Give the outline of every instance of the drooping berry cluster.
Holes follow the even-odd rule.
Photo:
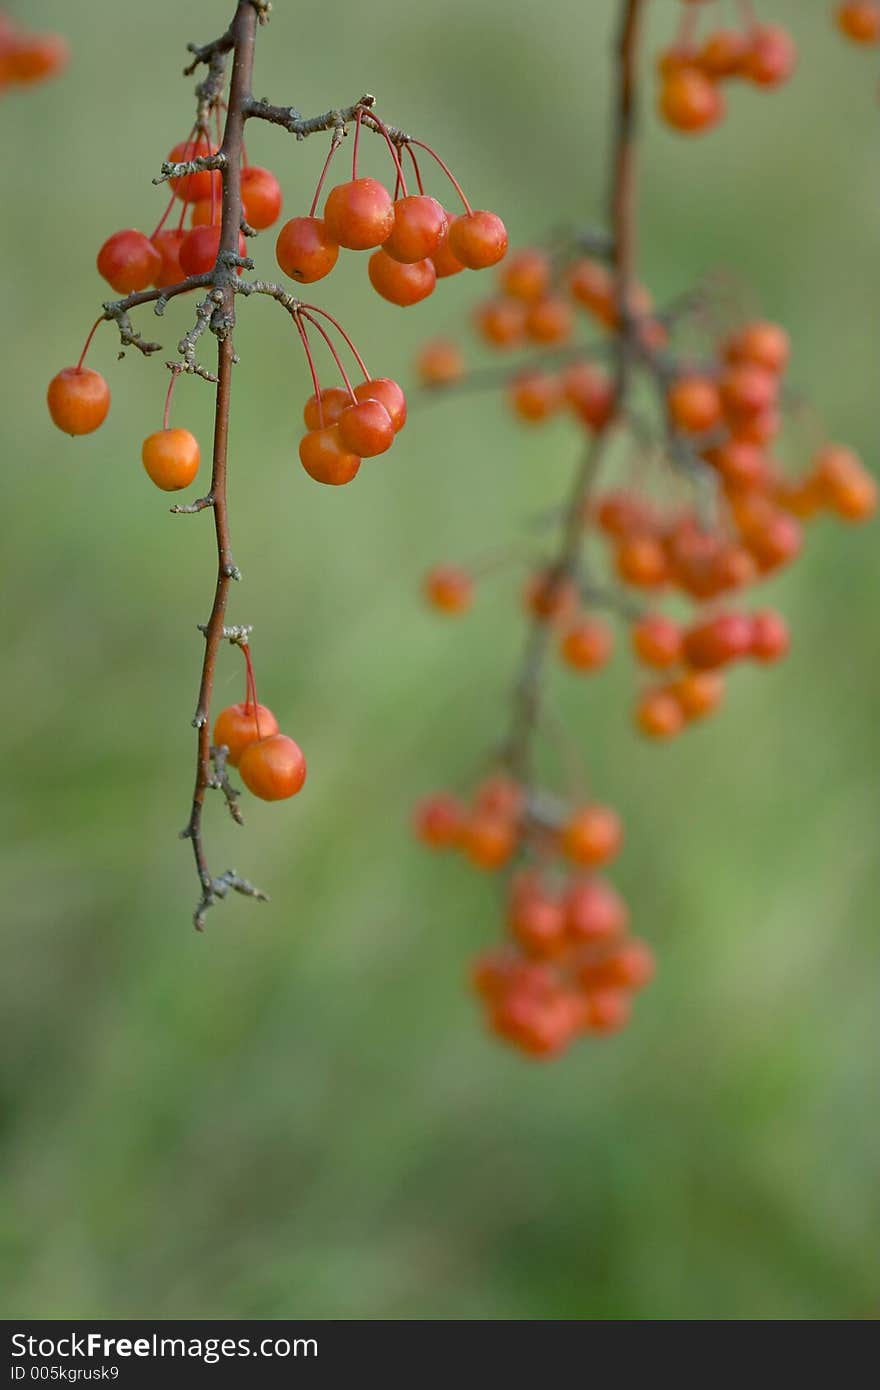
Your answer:
[[[580,1034],[613,1030],[627,1021],[630,992],[648,981],[653,967],[649,949],[624,937],[628,915],[610,885],[595,876],[621,848],[622,823],[608,807],[572,804],[542,784],[535,747],[543,726],[544,676],[553,653],[570,672],[589,675],[607,667],[615,645],[609,614],[623,621],[639,673],[647,677],[635,700],[634,723],[650,739],[668,739],[721,706],[726,670],[745,659],[768,665],[784,657],[790,641],[786,621],[771,608],[745,609],[741,595],[793,562],[802,549],[804,523],[823,512],[848,522],[866,521],[877,509],[877,484],[852,450],[828,440],[786,382],[789,340],[780,325],[745,315],[711,280],[659,310],[635,274],[632,109],[635,46],[644,0],[624,0],[622,17],[610,233],[592,232],[513,253],[500,272],[497,296],[477,307],[473,321],[481,341],[497,354],[514,354],[513,363],[472,372],[467,386],[501,387],[514,418],[530,429],[562,416],[580,432],[582,456],[563,504],[534,519],[532,538],[556,530],[556,542],[531,559],[521,601],[530,631],[512,686],[510,722],[496,757],[502,780],[480,789],[467,809],[446,793],[429,799],[416,810],[415,835],[429,846],[458,849],[476,866],[511,871],[505,910],[509,943],[478,958],[473,978],[491,1027],[501,1038],[534,1055],[555,1056]],[[500,566],[438,565],[424,577],[424,598],[437,613],[465,614],[474,603],[477,575]],[[451,391],[468,374],[461,346],[447,337],[426,343],[416,364],[423,387]],[[574,907],[585,900],[598,919],[597,940],[586,946]],[[753,65],[757,32],[749,21],[748,38]],[[587,873],[571,883],[559,866]]]
[[[33,86],[59,75],[67,65],[69,58],[69,49],[66,41],[60,34],[31,32],[0,11],[0,96],[8,89]]]
[[[199,625],[206,642],[194,722],[197,733],[197,767],[191,814],[183,834],[192,844],[202,894],[193,921],[201,929],[208,909],[231,890],[260,899],[263,895],[233,870],[215,877],[209,870],[202,838],[202,811],[207,790],[221,789],[234,819],[241,820],[227,768],[238,767],[246,786],[262,799],[286,799],[301,790],[306,766],[297,744],[280,733],[273,714],[258,704],[247,644],[248,627],[225,625],[230,584],[242,577],[232,557],[226,485],[236,306],[241,296],[268,295],[289,315],[309,369],[313,390],[305,405],[299,456],[307,475],[322,484],[343,485],[355,477],[363,459],[385,453],[406,421],[406,399],[400,386],[388,377],[373,377],[344,327],[324,309],[296,298],[285,284],[242,276],[254,267],[246,241],[275,224],[282,212],[282,189],[274,172],[249,161],[243,135],[249,119],[276,125],[301,139],[326,130],[332,139],[308,217],[289,220],[278,233],[277,258],[283,271],[301,284],[322,278],[336,262],[339,247],[376,248],[369,271],[380,292],[397,303],[414,303],[432,288],[435,277],[495,263],[503,257],[508,242],[502,221],[490,212],[474,211],[444,162],[426,145],[385,126],[373,110],[372,96],[306,120],[289,105],[273,106],[252,96],[251,83],[257,26],[270,18],[267,0],[237,0],[230,26],[210,44],[189,46],[193,59],[185,73],[206,69],[196,88],[196,120],[189,134],[172,148],[155,183],[169,182],[170,200],[152,234],[126,227],[106,238],[97,255],[97,270],[120,298],[105,303],[75,366],[65,368],[50,381],[46,399],[53,423],[69,435],[87,435],[102,425],[111,403],[105,379],[84,361],[100,322],[115,322],[123,345],[149,356],[162,349],[135,329],[130,314],[148,303],[162,316],[171,300],[197,293],[195,321],[178,343],[179,358],[165,363],[171,372],[161,428],[145,437],[140,454],[146,475],[161,491],[178,492],[196,481],[202,449],[191,431],[170,425],[171,400],[180,375],[191,374],[212,382],[217,388],[210,486],[202,498],[170,509],[181,515],[213,509],[217,544],[217,574],[209,620]],[[221,712],[211,736],[211,703],[218,652],[225,641],[242,646],[249,670],[245,701]],[[396,183],[392,193],[375,179],[358,177],[358,145],[364,128],[381,136],[393,159]],[[465,211],[453,218],[424,191],[416,148],[432,156],[452,180]],[[321,219],[314,216],[325,179],[338,147],[354,128],[352,180],[330,190]],[[312,348],[319,339],[328,350],[342,384],[322,385]],[[202,364],[197,352],[205,332],[217,339],[217,371]],[[401,157],[410,159],[420,191],[408,193]],[[432,282],[422,294],[400,288],[412,275]],[[354,380],[342,359],[350,352],[358,368]]]
[[[326,276],[336,264],[340,248],[357,251],[372,250],[367,269],[372,286],[383,298],[400,307],[411,306],[433,293],[437,279],[451,276],[466,268],[481,269],[497,263],[507,251],[507,234],[502,220],[493,212],[473,209],[448,166],[429,146],[385,125],[370,106],[360,107],[355,122],[351,180],[332,187],[326,199],[322,218],[315,215],[326,175],[340,143],[335,134],[308,215],[293,218],[282,226],[276,245],[276,257],[283,272],[299,283],[311,283]],[[364,122],[384,135],[393,163],[395,179],[393,194],[378,179],[358,176],[359,135]],[[464,205],[464,213],[455,216],[425,190],[417,149],[431,156],[447,176]],[[409,193],[402,163],[404,153],[409,155],[419,192]]]
[[[697,33],[701,11],[707,7],[685,0],[679,31],[673,44],[659,55],[658,66],[660,84],[658,107],[664,123],[680,132],[690,134],[706,131],[719,123],[727,113],[723,85],[737,79],[758,88],[773,89],[785,83],[793,73],[797,59],[796,45],[789,32],[781,26],[760,24],[748,7],[741,26],[711,30],[700,42]]]
[[[525,865],[512,873],[505,886],[507,941],[503,947],[481,953],[475,961],[471,981],[484,1004],[489,1028],[525,1053],[548,1058],[559,1054],[580,1035],[614,1033],[629,1021],[632,994],[648,983],[653,974],[653,956],[647,944],[628,935],[629,913],[624,901],[602,872],[615,860],[623,844],[623,826],[613,809],[594,803],[569,808],[534,799],[510,777],[501,774],[480,785],[469,806],[447,792],[428,797],[417,806],[413,826],[418,840],[433,850],[458,850],[473,866],[490,872],[505,869],[517,858]]]

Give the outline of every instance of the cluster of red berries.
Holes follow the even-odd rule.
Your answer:
[[[880,43],[880,3],[876,0],[846,0],[836,8],[836,21],[839,29],[845,36],[854,42],[863,45],[874,45]]]
[[[797,58],[796,46],[789,32],[779,25],[762,25],[750,20],[742,27],[718,29],[708,34],[700,44],[695,36],[699,9],[689,2],[683,14],[681,29],[674,43],[659,56],[658,67],[660,77],[659,112],[665,123],[680,132],[692,134],[710,129],[724,118],[726,106],[722,84],[738,78],[759,88],[774,89],[785,83],[794,71]]]
[[[447,792],[428,797],[415,809],[414,828],[418,840],[434,850],[458,850],[477,868],[493,871],[509,868],[517,855],[526,858],[529,867],[513,872],[506,886],[506,923],[509,940],[504,947],[478,955],[472,981],[486,1008],[488,1024],[496,1034],[528,1054],[546,1057],[558,1055],[579,1035],[614,1033],[628,1022],[632,994],[652,979],[653,956],[645,942],[628,937],[629,913],[624,901],[601,872],[616,858],[623,844],[623,827],[616,811],[598,804],[586,804],[550,821],[537,817],[523,789],[507,776],[496,776],[481,785],[468,806]]]
[[[64,38],[59,34],[30,32],[17,24],[8,16],[0,11],[0,95],[8,88],[32,86],[56,76],[66,67],[69,57],[69,48]]]
[[[660,504],[640,490],[616,486],[590,499],[583,521],[607,541],[610,573],[622,592],[582,593],[573,579],[541,568],[531,575],[522,594],[526,613],[559,628],[558,656],[570,670],[588,674],[606,667],[614,649],[613,629],[592,610],[603,599],[630,619],[632,648],[640,667],[664,677],[639,695],[634,716],[638,728],[649,737],[668,738],[720,707],[724,692],[723,669],[747,657],[767,665],[784,657],[790,640],[784,619],[770,609],[750,614],[718,605],[789,564],[802,551],[804,522],[824,511],[850,523],[865,520],[877,509],[877,484],[854,453],[841,445],[824,445],[800,478],[786,473],[770,453],[783,426],[782,391],[790,349],[781,326],[763,320],[746,323],[719,341],[714,361],[694,369],[666,352],[668,334],[662,319],[653,316],[649,294],[642,288],[633,296],[642,312],[635,325],[651,376],[662,385],[663,426],[676,450],[681,449],[715,482],[717,513],[710,522],[689,506]],[[563,278],[569,297],[552,288],[552,265],[545,253],[534,248],[512,255],[501,274],[501,296],[477,308],[476,321],[483,338],[496,350],[526,344],[552,348],[569,343],[575,331],[570,301],[585,308],[599,326],[616,327],[613,278],[601,262],[579,257]],[[616,407],[611,376],[575,351],[572,361],[564,368],[537,366],[512,373],[508,399],[517,418],[534,425],[564,407],[589,433],[606,428]],[[474,601],[474,574],[459,566],[439,565],[425,575],[423,592],[431,608],[448,615],[464,614]],[[434,344],[423,350],[418,363],[423,382],[434,385],[456,379],[464,368],[453,344]],[[645,607],[643,599],[675,593],[708,611],[687,623]],[[527,328],[531,309],[553,305],[553,318],[566,327],[560,338],[542,340]]]
[[[301,749],[294,740],[280,732],[278,722],[271,710],[258,702],[252,662],[248,646],[243,644],[241,648],[246,662],[246,689],[244,701],[226,707],[218,714],[213,731],[213,746],[216,751],[225,750],[225,760],[228,765],[237,768],[247,788],[260,799],[271,801],[291,798],[301,790],[306,778],[306,761]]]
[[[130,227],[113,233],[102,245],[97,256],[97,270],[116,293],[125,296],[151,287],[165,288],[193,275],[207,274],[215,265],[219,249],[221,214],[221,176],[218,170],[199,170],[170,179],[171,198],[159,223],[151,236]],[[256,231],[271,227],[281,213],[282,191],[275,174],[259,166],[245,164],[241,172],[241,197],[245,221]],[[216,154],[218,146],[204,131],[176,144],[166,157],[168,163],[184,163]],[[176,227],[166,227],[175,205],[180,208]],[[239,254],[246,255],[245,237],[240,233]]]
[[[351,179],[332,188],[327,196],[322,217],[315,216],[322,186],[340,141],[334,138],[308,215],[292,218],[281,227],[276,244],[276,258],[283,273],[300,283],[312,283],[326,276],[336,264],[340,247],[357,251],[372,250],[367,272],[374,289],[388,301],[403,308],[419,302],[432,293],[438,280],[468,269],[481,269],[501,261],[507,249],[507,235],[503,222],[494,212],[473,209],[447,165],[423,142],[402,138],[396,143],[375,113],[364,108],[356,116]],[[384,134],[394,164],[395,182],[393,194],[377,179],[358,176],[358,142],[362,120],[366,119]],[[430,155],[447,175],[463,203],[464,212],[455,217],[435,198],[425,193],[416,147]],[[412,162],[419,193],[409,193],[400,159],[405,150]]]

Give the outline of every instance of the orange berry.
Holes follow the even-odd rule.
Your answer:
[[[239,770],[243,781],[252,793],[262,799],[271,801],[289,798],[300,791],[306,779],[306,761],[301,749],[294,740],[280,733],[275,733],[249,744],[242,753],[239,765]]]
[[[643,693],[636,706],[636,722],[640,731],[648,737],[656,739],[665,739],[673,737],[679,733],[684,725],[684,714],[680,705],[674,694],[663,688],[657,688]]]
[[[759,415],[775,406],[778,394],[778,382],[774,373],[752,362],[734,362],[725,372],[720,383],[722,399],[725,411],[734,417]]]
[[[142,443],[142,461],[147,474],[157,487],[165,491],[175,491],[189,486],[197,474],[200,461],[200,450],[197,440],[188,430],[179,428],[167,428],[150,434]]]
[[[453,341],[442,339],[437,339],[426,344],[420,352],[416,361],[416,370],[422,384],[426,386],[442,386],[451,384],[462,379],[465,374],[464,358],[460,349]]]
[[[500,276],[501,287],[505,294],[526,304],[532,304],[544,297],[549,287],[551,274],[551,266],[549,258],[543,251],[535,248],[528,248],[516,252],[508,258]]]
[[[180,248],[186,235],[185,228],[161,230],[153,238],[153,244],[161,258],[161,267],[153,282],[156,288],[163,288],[181,281],[185,278],[179,259]]]
[[[204,200],[210,200],[213,194],[217,205],[219,206],[222,183],[220,171],[202,170],[169,180],[171,188],[179,199],[186,203],[194,203]],[[167,163],[185,163],[217,152],[215,146],[204,141],[191,140],[180,142],[174,146],[167,156]]]
[[[590,805],[574,813],[562,830],[561,847],[566,856],[576,864],[592,867],[599,867],[609,863],[619,854],[623,841],[623,825],[617,813],[611,809],[600,805]]]
[[[542,571],[530,577],[524,589],[523,600],[526,611],[541,621],[562,622],[570,617],[577,604],[577,587],[571,579],[554,571]]]
[[[752,640],[750,654],[759,662],[770,664],[786,656],[790,646],[790,636],[788,626],[781,614],[772,610],[766,610],[752,615]]]
[[[497,870],[509,861],[515,851],[517,840],[516,828],[513,822],[506,818],[486,813],[477,813],[469,818],[464,825],[461,841],[463,852],[473,865],[488,870]]]
[[[280,214],[282,205],[282,191],[277,178],[272,172],[259,166],[248,165],[241,170],[241,197],[244,217],[248,224],[257,230],[264,230],[272,226],[277,220]]]
[[[312,431],[338,423],[342,414],[352,403],[350,394],[346,389],[338,387],[330,387],[321,389],[321,413],[318,409],[318,398],[314,393],[308,398],[303,411],[304,422],[308,430]]]
[[[273,712],[263,705],[246,701],[234,704],[222,710],[215,721],[212,740],[215,747],[227,746],[227,762],[236,768],[246,747],[261,738],[266,738],[278,732],[279,727]]]
[[[402,389],[397,382],[390,378],[378,377],[363,381],[356,386],[354,393],[358,401],[364,401],[370,399],[378,400],[387,410],[397,433],[402,429],[407,420],[407,407],[406,398]]]
[[[708,715],[720,706],[723,699],[725,687],[723,677],[713,671],[698,670],[689,672],[676,681],[672,689],[685,717],[689,721],[699,719]]]
[[[504,348],[516,346],[523,338],[525,322],[525,306],[515,299],[497,298],[478,305],[474,313],[474,320],[477,330],[482,338],[493,347]]]
[[[557,296],[548,296],[529,305],[525,317],[525,329],[527,336],[536,342],[549,345],[564,343],[571,335],[574,325],[573,313],[567,301]]]
[[[713,79],[731,78],[739,73],[748,49],[748,36],[740,30],[730,29],[717,31],[708,37],[696,57],[695,63],[705,75]]]
[[[428,572],[424,579],[423,590],[428,603],[437,610],[450,615],[457,615],[467,611],[473,602],[474,588],[472,577],[465,570],[452,566],[438,566]]]
[[[527,953],[539,957],[551,957],[560,953],[565,944],[566,917],[562,904],[544,892],[532,888],[513,892],[508,911],[508,926],[512,934]]]
[[[97,372],[83,367],[68,367],[60,371],[50,382],[47,393],[47,403],[52,420],[59,429],[73,436],[91,433],[101,425],[106,417],[110,406],[110,392],[106,380]]]
[[[716,83],[696,68],[683,68],[664,78],[660,96],[660,112],[666,123],[682,133],[697,133],[711,128],[723,118],[725,111],[724,97]]]
[[[569,292],[576,301],[590,312],[607,327],[613,327],[617,321],[615,282],[611,270],[603,264],[590,258],[583,258],[575,263],[569,272],[568,283]]]
[[[818,492],[824,503],[845,521],[860,521],[869,518],[877,509],[877,484],[873,477],[868,473],[857,454],[844,446],[830,444],[818,454],[813,463],[813,474]]]
[[[613,416],[615,405],[615,392],[613,383],[606,373],[588,361],[571,363],[562,374],[561,383],[565,398],[579,419],[592,430],[601,430]]]
[[[774,88],[785,82],[793,73],[797,60],[797,51],[794,41],[788,31],[778,26],[762,26],[752,32],[748,51],[743,60],[741,71],[748,80],[762,87]]]
[[[316,481],[330,485],[343,485],[352,481],[360,468],[361,458],[347,450],[342,441],[338,423],[310,431],[300,440],[299,455],[305,471]]]
[[[447,210],[445,214],[447,219],[446,230],[440,242],[430,256],[435,268],[437,278],[447,278],[463,271],[466,267],[453,253],[449,245],[448,228],[453,216]]]
[[[418,262],[432,255],[447,235],[447,215],[440,203],[432,197],[425,195],[407,195],[394,202],[394,219],[391,233],[382,244],[384,252],[396,261],[407,264]]]
[[[483,269],[495,264],[504,257],[508,244],[507,232],[503,222],[496,214],[483,210],[476,210],[457,217],[450,223],[448,235],[450,252],[463,264],[470,269]]]
[[[312,283],[326,276],[335,267],[339,252],[339,243],[331,236],[323,219],[312,217],[296,217],[285,223],[280,230],[276,242],[275,254],[279,266],[286,275],[300,283]]]
[[[601,877],[592,876],[574,881],[565,893],[564,904],[567,932],[578,944],[606,942],[619,938],[626,932],[629,920],[629,912],[625,902],[609,882]]]
[[[340,438],[343,446],[353,454],[363,457],[374,457],[386,451],[394,441],[395,431],[390,415],[384,405],[376,399],[368,399],[349,406],[341,414],[338,423]]]
[[[373,252],[368,263],[368,273],[370,281],[377,293],[389,302],[400,307],[409,307],[428,297],[434,290],[436,283],[436,272],[432,260],[426,259],[412,263],[402,263],[392,258],[381,248]]]
[[[647,614],[636,623],[632,630],[632,643],[636,655],[643,664],[654,669],[666,669],[679,663],[682,655],[682,634],[678,625],[662,614]]]
[[[613,647],[613,637],[611,631],[607,625],[595,619],[587,617],[576,622],[565,634],[560,645],[560,653],[565,664],[575,670],[583,672],[594,671],[606,665],[612,653]]]
[[[394,205],[386,188],[373,178],[358,178],[333,188],[327,196],[324,212],[324,221],[331,238],[339,245],[356,251],[380,246],[390,235],[394,224]]]
[[[755,321],[747,324],[729,339],[725,348],[725,355],[728,361],[735,362],[741,361],[749,362],[775,374],[782,374],[787,367],[790,351],[790,341],[787,333],[780,325],[767,321]]]
[[[36,34],[13,35],[3,55],[3,73],[6,79],[22,85],[36,84],[60,72],[66,66],[69,59],[69,47],[66,40],[59,34],[52,33]]]
[[[439,793],[423,799],[418,803],[413,816],[413,826],[416,837],[424,844],[432,848],[441,849],[452,848],[458,844],[464,819],[463,809],[457,799],[448,793]]]
[[[520,374],[512,382],[509,389],[509,400],[514,413],[522,420],[532,423],[542,422],[555,412],[561,403],[562,395],[558,378],[546,372],[534,370]]]
[[[854,41],[861,44],[875,44],[880,42],[880,5],[872,0],[847,0],[847,3],[840,4],[837,9],[836,20],[841,32]]]
[[[722,412],[720,392],[715,382],[709,378],[692,375],[678,378],[669,389],[667,398],[669,413],[673,422],[678,428],[687,432],[698,433],[708,432],[719,422]]]
[[[608,1035],[618,1032],[628,1024],[631,1016],[632,1007],[629,995],[626,991],[617,989],[601,989],[590,991],[586,998],[585,1031],[599,1035]]]
[[[162,270],[162,256],[146,235],[134,229],[125,229],[115,233],[107,239],[100,249],[97,258],[98,271],[117,293],[124,295],[145,289],[152,284]]]
[[[648,534],[636,535],[619,541],[615,555],[615,566],[619,577],[632,586],[643,588],[659,588],[669,580],[669,566],[664,548],[660,540]]]

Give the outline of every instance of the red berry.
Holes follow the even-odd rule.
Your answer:
[[[544,298],[549,288],[551,275],[551,266],[549,258],[546,253],[538,249],[529,248],[516,252],[507,260],[500,277],[502,289],[506,295],[527,304],[532,304]]]
[[[722,412],[720,393],[717,384],[709,378],[691,375],[678,378],[669,389],[667,399],[670,417],[676,426],[683,431],[700,434],[708,432],[720,421]]]
[[[748,36],[740,30],[730,29],[717,31],[708,37],[695,59],[695,64],[704,74],[713,79],[732,78],[740,72],[748,49]]]
[[[408,307],[428,297],[434,290],[436,283],[436,272],[432,261],[427,259],[405,264],[391,258],[381,247],[372,253],[368,263],[368,275],[373,287],[383,298],[400,307]]]
[[[2,56],[2,78],[23,85],[36,84],[60,72],[67,64],[69,57],[69,46],[62,36],[54,33],[36,34],[13,34]]]
[[[499,869],[510,860],[515,850],[517,837],[515,825],[506,818],[486,813],[477,813],[468,819],[462,833],[462,848],[469,861],[477,867],[489,870]]]
[[[682,650],[682,637],[681,630],[675,622],[661,614],[648,614],[639,620],[632,629],[632,641],[635,653],[643,664],[654,669],[666,669],[677,664],[681,660]]]
[[[386,188],[375,179],[364,177],[334,187],[327,197],[324,213],[324,220],[330,236],[341,246],[355,250],[362,250],[380,246],[390,235],[394,222],[394,205]]]
[[[524,607],[533,617],[541,621],[562,622],[569,620],[576,608],[578,599],[577,587],[572,579],[555,571],[548,570],[538,572],[530,577],[526,584],[523,595]]]
[[[429,571],[424,580],[424,593],[429,604],[440,611],[452,615],[461,614],[469,609],[473,600],[473,582],[467,571],[451,566],[440,566]]]
[[[348,406],[340,415],[338,426],[341,440],[345,448],[362,457],[373,457],[386,451],[394,441],[395,431],[390,415],[384,405],[376,399],[368,399]]]
[[[464,812],[458,800],[448,793],[439,793],[422,800],[416,807],[413,818],[413,824],[416,837],[424,844],[437,849],[453,848],[458,843],[464,819]]]
[[[509,389],[509,400],[514,413],[522,420],[532,423],[542,422],[555,412],[561,403],[562,397],[559,381],[554,375],[537,370],[532,370],[521,374],[514,378]]]
[[[303,413],[304,422],[308,430],[312,431],[338,423],[343,411],[351,406],[351,397],[347,389],[335,387],[321,389],[321,409],[319,413],[317,396],[313,393],[306,402]]]
[[[847,37],[860,44],[874,44],[880,42],[880,5],[873,0],[848,0],[838,6],[836,18],[838,26]]]
[[[599,805],[590,805],[573,814],[562,831],[561,843],[564,854],[576,864],[597,868],[612,861],[620,851],[623,841],[623,828],[619,816],[612,809]]]
[[[526,890],[514,891],[509,909],[508,924],[510,931],[528,954],[540,957],[552,956],[558,953],[564,944],[566,920],[562,904],[544,892],[531,888]]]
[[[742,63],[742,73],[749,80],[757,85],[770,88],[779,86],[790,77],[796,65],[797,53],[795,43],[788,31],[778,26],[764,26],[753,30],[748,51]]]
[[[767,610],[753,614],[752,620],[752,634],[751,655],[758,661],[769,664],[779,660],[787,654],[790,644],[790,636],[788,627],[782,615],[772,610]]]
[[[616,324],[618,318],[614,278],[609,268],[600,262],[587,258],[577,261],[569,273],[569,290],[573,298],[596,317],[608,328]]]
[[[612,418],[615,406],[615,392],[613,383],[603,371],[588,362],[575,362],[565,369],[561,378],[562,389],[565,397],[579,419],[592,430],[602,429]]]
[[[613,651],[613,637],[608,625],[593,618],[583,618],[575,623],[566,633],[560,645],[560,650],[564,663],[576,671],[587,672],[595,671],[606,665]]]
[[[213,745],[218,748],[225,745],[228,750],[227,761],[233,768],[238,766],[245,748],[260,738],[266,738],[278,732],[278,723],[272,711],[263,705],[247,701],[231,705],[222,710],[215,721],[213,733]]]
[[[557,296],[547,296],[529,305],[525,317],[525,332],[533,341],[548,345],[564,343],[571,335],[574,325],[573,311],[567,301]]]
[[[389,378],[380,377],[366,380],[355,387],[355,396],[360,401],[371,399],[378,400],[384,405],[390,416],[396,432],[400,431],[406,422],[407,408],[405,395],[398,383]]]
[[[162,266],[162,256],[146,235],[134,229],[126,229],[115,233],[102,245],[97,257],[97,270],[117,293],[124,295],[149,287],[160,273]]]
[[[165,491],[175,491],[189,486],[197,474],[200,461],[200,450],[197,440],[188,430],[177,428],[167,428],[151,434],[144,440],[142,447],[142,461],[146,472],[156,486]]]
[[[816,488],[824,504],[846,521],[863,521],[873,515],[877,507],[878,491],[876,481],[867,471],[858,456],[851,450],[839,445],[829,445],[819,453],[813,463],[813,470]]]
[[[678,701],[671,691],[661,688],[657,688],[643,693],[636,706],[636,722],[640,731],[648,737],[656,739],[665,739],[673,737],[679,733],[684,725],[684,714]]]
[[[728,340],[725,351],[726,358],[732,362],[749,362],[776,374],[784,372],[788,363],[790,348],[788,335],[781,326],[768,321],[755,321],[747,324]]]
[[[689,629],[684,635],[683,648],[685,659],[692,668],[703,670],[715,669],[747,655],[751,651],[753,638],[752,620],[748,614],[731,612],[720,614]]]
[[[110,404],[110,392],[106,381],[98,372],[82,367],[68,367],[60,371],[50,382],[47,393],[47,403],[52,420],[58,428],[72,436],[91,433],[102,424],[108,413]]]
[[[437,278],[446,278],[459,273],[465,269],[464,265],[453,253],[449,245],[448,230],[452,215],[444,209],[447,221],[446,229],[442,238],[430,257],[435,267]]]
[[[334,486],[347,484],[356,476],[361,464],[361,458],[347,450],[342,442],[338,423],[307,432],[300,441],[299,454],[303,467],[315,481]]]
[[[417,373],[423,385],[436,387],[451,384],[463,378],[465,374],[465,365],[462,353],[457,344],[449,340],[437,339],[426,344],[419,353],[416,364]]]
[[[776,375],[765,368],[749,361],[740,361],[730,366],[723,375],[720,385],[725,412],[735,417],[759,415],[775,406],[778,395],[778,383]]]
[[[244,217],[248,224],[257,230],[264,230],[272,226],[277,220],[280,214],[282,205],[282,191],[277,178],[272,172],[259,166],[249,165],[241,169],[241,194]]]
[[[481,210],[463,214],[453,220],[449,227],[448,238],[450,251],[462,264],[471,269],[483,269],[495,264],[504,257],[508,244],[507,232],[503,222],[495,213]]]
[[[628,1024],[631,1014],[631,1001],[629,995],[625,990],[615,989],[599,989],[588,992],[586,1003],[585,1030],[590,1033],[601,1035],[608,1035],[619,1031]]]
[[[629,913],[625,902],[610,883],[599,877],[592,876],[574,881],[566,893],[564,901],[567,933],[578,943],[606,942],[621,937],[628,928]]]
[[[221,234],[220,225],[194,226],[186,235],[180,247],[179,254],[180,265],[186,276],[206,274],[214,268],[219,254]],[[238,243],[238,255],[244,257],[248,253],[244,235],[239,232]],[[241,273],[240,266],[237,273]]]
[[[408,195],[394,202],[394,220],[391,233],[383,243],[383,249],[393,260],[410,265],[433,255],[447,234],[447,215],[440,203],[432,197],[424,195]]]
[[[619,541],[615,555],[615,566],[619,577],[632,586],[649,589],[662,587],[669,580],[669,566],[664,548],[660,540],[648,534],[637,534]]]
[[[495,298],[477,306],[474,316],[475,324],[479,333],[490,346],[501,348],[514,347],[522,341],[525,327],[525,306],[517,300],[508,298]]]
[[[323,219],[312,217],[296,217],[285,223],[280,230],[276,242],[276,259],[283,272],[299,283],[312,283],[326,276],[335,266],[339,252],[339,245],[330,234]]]
[[[218,206],[222,189],[222,179],[219,171],[203,170],[169,180],[170,186],[178,198],[187,203],[194,203],[214,197]],[[201,157],[216,153],[216,147],[205,142],[186,141],[177,143],[167,156],[167,163],[185,163]]]
[[[690,721],[702,718],[715,711],[720,705],[723,699],[725,687],[723,677],[714,671],[695,670],[688,673],[676,681],[672,689],[686,719]]]
[[[162,230],[153,237],[153,244],[161,258],[161,267],[153,282],[156,288],[163,288],[178,283],[185,278],[179,259],[180,248],[187,233],[184,228]]]
[[[682,133],[697,133],[708,129],[717,124],[724,116],[725,104],[723,95],[716,83],[696,68],[683,68],[667,77],[662,84],[660,99],[660,112],[666,123]]]
[[[242,753],[239,768],[242,779],[251,792],[262,799],[271,801],[288,798],[300,792],[306,778],[306,763],[304,755],[294,740],[283,734],[276,733],[249,744]]]

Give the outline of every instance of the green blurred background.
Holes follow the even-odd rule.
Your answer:
[[[191,119],[190,83],[180,80],[184,42],[218,33],[231,3],[163,0],[136,7],[34,0],[17,15],[70,36],[74,61],[61,81],[3,100],[4,538],[3,822],[2,1249],[6,1316],[455,1318],[836,1318],[875,1315],[877,1215],[876,998],[878,867],[877,531],[819,524],[794,575],[767,588],[795,624],[794,653],[778,671],[737,674],[725,717],[667,749],[648,749],[629,733],[632,672],[622,650],[608,678],[590,686],[557,676],[558,697],[585,750],[597,792],[624,811],[630,838],[616,877],[662,964],[627,1033],[546,1066],[525,1063],[487,1039],[462,984],[467,957],[497,934],[496,885],[411,844],[406,821],[416,795],[439,784],[465,784],[497,732],[519,639],[514,577],[498,579],[463,625],[431,621],[417,602],[418,575],[430,560],[466,558],[505,539],[564,485],[578,446],[563,425],[522,438],[497,400],[474,395],[417,411],[395,451],[337,493],[309,484],[295,458],[304,367],[288,323],[268,301],[242,305],[233,418],[231,498],[236,557],[245,575],[229,617],[252,622],[260,691],[309,754],[310,783],[295,804],[250,806],[243,832],[209,806],[209,854],[272,889],[272,903],[219,905],[201,938],[188,925],[196,889],[189,850],[175,838],[186,816],[194,753],[190,721],[213,566],[210,520],[171,517],[139,467],[139,440],[157,425],[166,376],[160,359],[117,362],[113,330],[102,328],[90,359],[112,382],[114,410],[100,435],[71,442],[47,422],[44,383],[75,354],[105,292],[93,268],[96,247],[117,226],[154,224],[164,197],[149,178]],[[823,3],[763,3],[763,15],[793,24],[803,50],[798,78],[780,95],[734,91],[729,122],[707,138],[687,143],[646,121],[642,269],[661,300],[718,264],[734,266],[795,336],[794,375],[839,437],[876,459],[876,59],[836,39]],[[604,190],[613,0],[485,3],[326,5],[279,0],[259,48],[255,91],[312,113],[375,91],[383,114],[440,147],[479,205],[499,209],[519,243],[564,219],[593,218]],[[489,279],[460,276],[424,305],[402,313],[371,294],[363,259],[351,255],[313,297],[342,316],[377,372],[406,376],[416,343],[455,326]],[[261,126],[250,131],[250,156],[279,170],[291,213],[307,204],[325,148]],[[179,385],[175,417],[207,438],[212,391],[191,378]],[[679,6],[656,0],[650,47],[670,37]],[[240,698],[240,661],[223,654],[218,700]],[[188,319],[180,306],[166,317],[169,348]],[[271,274],[271,235],[258,246],[258,267]],[[371,171],[384,170],[378,141],[367,140]]]

